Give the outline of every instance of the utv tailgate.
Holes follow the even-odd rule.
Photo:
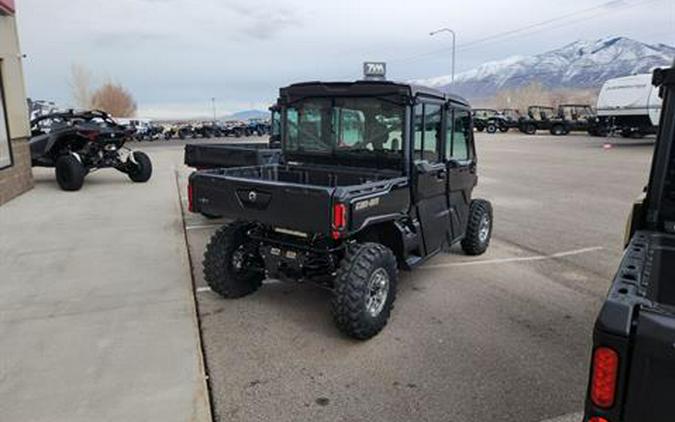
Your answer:
[[[193,173],[190,177],[194,211],[223,216],[227,218],[255,221],[275,227],[290,229],[310,233],[329,233],[330,229],[331,198],[335,188],[329,187],[283,183],[267,180],[245,177],[246,170],[260,171],[260,167],[239,168],[237,176],[229,175],[223,170],[207,170]]]
[[[270,149],[267,143],[246,143],[244,144],[189,144],[185,146],[185,152],[184,161],[187,166],[201,169],[212,168],[226,168],[252,166],[268,164],[274,164],[280,161],[281,153],[281,149]]]

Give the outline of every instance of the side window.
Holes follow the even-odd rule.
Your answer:
[[[448,120],[452,122],[452,123],[448,125],[448,138],[452,135],[451,149],[446,147],[446,159],[453,159],[461,161],[465,161],[471,159],[470,140],[470,113],[466,110],[454,110],[452,120]],[[449,139],[448,142],[448,146],[450,146]]]
[[[422,155],[423,143],[423,104],[417,104],[414,109],[414,153],[413,155],[415,159],[421,159]]]
[[[442,130],[441,126],[442,118],[442,106],[438,105],[425,104],[424,113],[424,128],[423,151],[422,159],[426,160],[432,163],[439,162],[440,160],[440,148],[442,136]]]

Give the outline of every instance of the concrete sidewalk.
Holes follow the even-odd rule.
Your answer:
[[[104,170],[88,176],[81,192],[60,192],[51,169],[35,169],[36,188],[0,208],[0,420],[14,421],[209,421],[210,413],[201,355],[174,169],[176,154],[166,151],[151,151],[155,172],[148,184],[134,184],[124,175],[113,170]]]

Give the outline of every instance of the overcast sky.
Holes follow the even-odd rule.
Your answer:
[[[613,35],[627,36],[645,42],[675,45],[675,0],[560,1],[522,0],[482,0],[477,2],[453,0],[419,0],[415,1],[365,0],[312,1],[304,0],[67,0],[17,0],[21,45],[27,56],[24,62],[29,96],[38,99],[52,99],[61,104],[72,103],[68,81],[72,63],[88,66],[99,82],[109,79],[122,83],[132,91],[140,106],[139,114],[151,117],[173,117],[211,114],[211,97],[215,97],[219,114],[253,108],[265,108],[275,100],[278,87],[295,81],[359,79],[363,60],[383,60],[389,63],[389,76],[393,79],[410,79],[448,74],[450,66],[450,35],[444,33],[431,38],[428,31],[448,26],[457,32],[457,71],[467,70],[486,61],[502,59],[512,55],[530,55],[557,48],[579,39],[595,39]],[[478,43],[474,41],[512,30],[518,31]]]

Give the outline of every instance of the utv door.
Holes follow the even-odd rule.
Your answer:
[[[449,238],[451,243],[461,239],[465,233],[468,220],[472,191],[477,182],[476,165],[473,135],[471,124],[470,111],[465,108],[451,106],[447,111],[446,140],[444,153],[447,170],[447,182],[448,202],[446,206],[449,210],[449,221],[450,225]]]
[[[433,253],[440,249],[449,231],[449,222],[447,202],[447,167],[441,158],[441,149],[443,138],[442,124],[443,108],[442,103],[417,104],[415,111],[413,158],[414,165],[412,170],[415,178],[415,202],[417,215],[421,224],[425,251],[425,255]]]

